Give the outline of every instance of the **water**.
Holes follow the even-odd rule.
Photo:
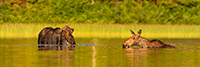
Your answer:
[[[125,39],[119,39],[121,38],[113,39],[109,39],[87,38],[75,38],[78,45],[74,48],[76,49],[72,51],[63,50],[59,51],[55,50],[39,50],[37,46],[37,38],[24,38],[19,39],[0,39],[0,67],[53,67],[145,67],[178,67],[199,67],[200,61],[200,39],[159,39],[165,43],[173,45],[177,47],[177,49],[140,49],[133,47],[136,49],[125,49],[127,50],[122,49],[122,44]]]

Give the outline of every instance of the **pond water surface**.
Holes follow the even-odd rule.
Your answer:
[[[111,38],[113,39],[95,38],[75,38],[78,46],[75,47],[75,50],[71,51],[67,51],[63,50],[59,51],[55,50],[39,50],[37,46],[37,38],[20,38],[16,39],[0,39],[0,67],[14,67],[12,66],[19,67],[199,67],[200,65],[200,39],[159,39],[165,43],[170,44],[177,47],[176,49],[138,49],[137,47],[133,47],[137,49],[125,49],[127,50],[122,49],[122,43],[127,39],[115,38],[117,39]]]

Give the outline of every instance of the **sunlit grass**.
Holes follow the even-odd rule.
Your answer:
[[[80,38],[78,37],[84,38],[82,37],[93,38],[127,38],[131,36],[131,34],[129,30],[132,29],[136,34],[139,29],[142,29],[142,34],[140,35],[146,38],[200,38],[200,25],[148,25],[140,24],[142,25],[136,24],[80,24],[62,23],[56,24],[44,23],[38,24],[40,23],[29,23],[31,24],[25,23],[27,24],[21,23],[3,23],[5,24],[0,24],[0,38],[36,38],[38,37],[38,33],[45,27],[65,27],[63,26],[68,25],[76,30],[74,32],[73,34],[75,38]]]

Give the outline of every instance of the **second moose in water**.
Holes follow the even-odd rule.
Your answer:
[[[136,45],[140,47],[141,48],[177,48],[174,46],[172,46],[164,43],[159,40],[153,39],[154,40],[149,40],[144,38],[140,36],[142,32],[141,28],[138,32],[138,34],[135,34],[131,29],[130,31],[132,34],[132,38],[131,36],[128,40],[124,41],[123,46],[123,48],[130,48],[132,46]]]

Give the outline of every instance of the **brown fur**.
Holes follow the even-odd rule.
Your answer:
[[[72,34],[74,30],[74,29],[69,27],[69,26],[66,25],[66,26],[61,29],[57,27],[56,29],[55,27],[55,29],[51,27],[47,27],[45,28],[39,33],[38,38],[38,44],[52,44],[63,45],[70,46],[74,47],[76,43],[75,44],[75,40]],[[38,47],[40,47],[39,45]]]
[[[130,30],[133,36],[128,39],[129,40],[124,41],[123,46],[123,48],[130,48],[130,46],[132,46],[136,45],[142,48],[176,48],[176,47],[166,44],[165,45],[162,41],[158,40],[154,40],[156,39],[152,40],[149,40],[142,37],[139,35],[143,32],[140,30],[139,29],[138,34],[136,34],[131,30]]]
[[[65,25],[67,26],[64,26],[61,30],[69,31],[71,34],[73,33],[74,29],[69,27],[70,26]]]
[[[65,25],[67,26],[65,26],[60,30],[63,30],[62,34],[65,34],[63,35],[62,36],[61,40],[65,40],[65,38],[68,42],[68,43],[72,44],[69,46],[75,47],[76,45],[75,40],[72,34],[74,30],[75,29],[68,27],[70,26]],[[62,44],[64,44],[63,41]]]
[[[53,32],[53,28],[51,27],[47,27],[43,29],[42,29],[38,36],[38,44],[48,44],[48,40],[50,39],[47,34],[52,34]]]

